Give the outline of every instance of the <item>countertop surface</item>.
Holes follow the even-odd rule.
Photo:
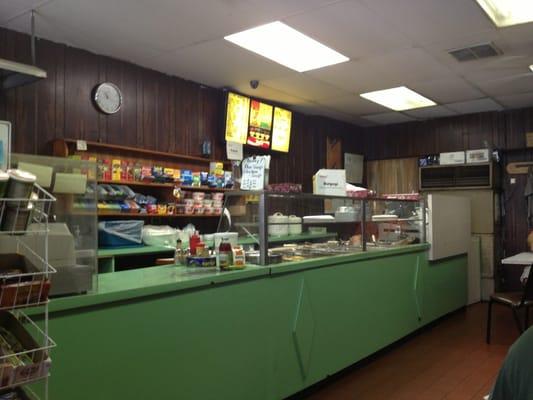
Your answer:
[[[181,266],[167,265],[102,274],[98,275],[98,288],[95,293],[57,298],[51,299],[49,307],[50,312],[63,311],[128,300],[148,296],[193,289],[200,289],[227,283],[261,278],[282,273],[298,272],[308,269],[330,267],[335,265],[397,255],[412,252],[426,251],[429,247],[427,243],[386,249],[375,249],[363,252],[284,263],[265,267],[253,265],[247,265],[245,269],[221,272],[217,271],[200,271]],[[39,314],[43,309],[37,308],[27,310],[32,314]]]

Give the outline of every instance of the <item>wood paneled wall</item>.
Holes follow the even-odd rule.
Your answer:
[[[389,159],[368,161],[366,164],[366,178],[368,187],[375,191],[378,195],[394,193],[410,193],[418,191],[418,179],[419,175],[417,158],[403,158],[399,159]]]
[[[449,151],[456,151],[489,147],[502,150],[503,159],[501,164],[503,180],[502,200],[504,213],[502,230],[504,255],[510,255],[527,250],[527,242],[526,203],[523,195],[526,176],[516,174],[517,184],[510,185],[510,177],[505,172],[505,164],[512,161],[533,160],[533,149],[526,149],[525,133],[533,131],[533,107],[528,108],[501,112],[492,112],[475,114],[424,121],[368,128],[363,131],[366,139],[365,152],[366,157],[371,160],[379,160],[395,158],[412,157]]]
[[[68,138],[92,140],[190,155],[199,155],[202,142],[207,139],[212,141],[213,159],[225,159],[225,151],[222,130],[222,115],[224,111],[224,95],[223,91],[167,75],[126,62],[44,40],[37,40],[37,65],[47,71],[48,78],[35,84],[0,92],[0,119],[12,121],[13,127],[13,150],[17,152],[42,154],[49,153],[49,142],[55,138]],[[326,135],[344,138],[358,137],[360,129],[354,126],[324,118],[294,113],[290,154],[273,153],[274,160],[270,174],[272,182],[303,182],[306,189],[310,190],[312,173],[325,166]],[[122,108],[117,114],[106,116],[96,111],[91,102],[91,91],[99,82],[110,81],[116,83],[122,90],[124,99]],[[0,28],[0,57],[26,63],[30,63],[30,40],[28,35]],[[363,147],[362,140],[352,142],[347,140],[347,151],[361,152]]]

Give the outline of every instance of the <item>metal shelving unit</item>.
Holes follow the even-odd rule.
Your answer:
[[[2,243],[2,255],[6,267],[15,262],[16,268],[1,268],[0,273],[0,344],[0,390],[20,387],[45,379],[43,396],[38,396],[26,388],[32,398],[48,399],[48,378],[51,365],[50,350],[56,345],[48,333],[48,294],[50,286],[50,275],[57,271],[48,263],[48,223],[53,204],[56,198],[35,183],[30,198],[0,198],[0,239]],[[24,313],[24,309],[41,305],[44,309],[44,321],[39,326]],[[19,268],[23,263],[25,268]]]

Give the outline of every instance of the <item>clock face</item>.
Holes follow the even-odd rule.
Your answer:
[[[122,103],[122,96],[120,91],[118,87],[111,83],[102,83],[95,88],[94,95],[94,101],[98,109],[103,112],[107,114],[113,114],[119,111],[121,107]]]

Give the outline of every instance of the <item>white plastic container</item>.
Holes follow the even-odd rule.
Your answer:
[[[279,212],[277,212],[272,215],[268,217],[268,232],[269,236],[273,236],[277,237],[282,236],[287,236],[289,233],[289,216],[284,215]]]
[[[294,215],[290,215],[288,218],[289,226],[288,231],[289,229],[289,235],[300,235],[302,232],[302,218]]]
[[[173,228],[169,226],[157,226],[149,225],[143,227],[142,235],[142,239],[144,244],[150,246],[171,247],[175,247],[178,237],[178,232]]]

